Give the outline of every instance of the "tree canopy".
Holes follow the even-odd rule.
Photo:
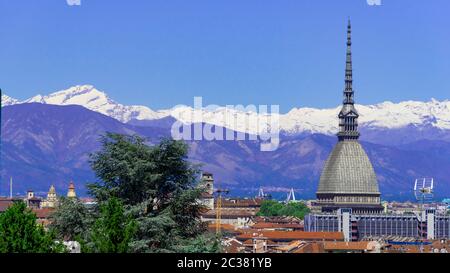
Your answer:
[[[93,220],[88,213],[90,213],[83,203],[77,198],[72,198],[60,197],[57,210],[51,215],[51,219],[50,230],[54,231],[56,235],[59,239],[68,241],[77,240],[81,238],[85,238],[86,234],[88,230],[89,226]]]
[[[260,210],[257,215],[260,216],[293,216],[301,219],[305,218],[303,217],[310,212],[309,208],[302,202],[290,202],[286,204],[279,202],[275,200],[264,200],[261,205]]]
[[[65,248],[62,244],[55,242],[53,234],[45,231],[42,225],[38,224],[35,213],[26,207],[25,203],[21,201],[17,201],[3,213],[0,216],[0,253],[53,253],[64,252]]]
[[[100,205],[100,217],[95,222],[92,231],[90,240],[92,243],[92,247],[91,252],[108,253],[126,253],[129,249],[129,244],[133,237],[136,231],[136,223],[130,216],[126,216],[122,202],[117,197],[113,197]]]
[[[205,235],[206,227],[200,220],[200,213],[203,208],[198,201],[201,195],[201,190],[197,189],[197,181],[200,171],[198,166],[192,164],[187,160],[188,146],[183,142],[170,139],[162,139],[158,144],[150,146],[145,143],[145,139],[138,136],[131,136],[109,133],[101,138],[102,149],[91,155],[91,165],[99,181],[88,185],[90,194],[100,203],[105,202],[112,198],[117,198],[124,207],[124,213],[135,219],[136,229],[133,237],[129,242],[129,252],[162,252],[189,251],[190,241],[195,249],[201,249],[203,244],[216,245],[215,239]],[[204,251],[214,251],[205,246]],[[180,250],[181,244],[187,247]]]
[[[147,145],[146,140],[140,137],[108,133],[101,138],[102,149],[90,155],[90,164],[98,179],[96,182],[88,184],[89,194],[94,197],[98,205],[89,210],[84,209],[79,201],[63,199],[54,217],[55,221],[52,226],[60,238],[71,238],[80,241],[83,252],[113,252],[117,253],[130,252],[218,252],[220,245],[216,238],[207,234],[205,224],[199,219],[203,207],[198,201],[203,190],[196,188],[200,171],[198,166],[192,164],[187,160],[188,146],[183,142],[170,139],[163,139],[156,145]]]

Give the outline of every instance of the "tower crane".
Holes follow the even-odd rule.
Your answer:
[[[221,218],[222,200],[222,195],[224,194],[228,194],[229,192],[229,190],[227,189],[223,189],[219,188],[214,192],[217,194],[216,211],[216,234],[220,234],[221,232]]]

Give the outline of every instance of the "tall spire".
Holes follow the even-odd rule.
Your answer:
[[[353,90],[352,86],[353,82],[352,73],[352,53],[351,48],[352,44],[351,37],[351,25],[350,18],[348,22],[347,35],[347,44],[346,61],[345,80],[344,103],[351,104],[353,104]]]
[[[354,140],[359,138],[358,125],[358,120],[359,115],[357,111],[354,106],[353,74],[352,71],[352,53],[351,48],[352,44],[351,35],[351,23],[349,18],[348,22],[347,33],[347,46],[346,59],[345,80],[345,84],[343,106],[339,114],[339,130],[338,137],[340,141],[345,140]]]

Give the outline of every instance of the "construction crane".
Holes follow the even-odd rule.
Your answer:
[[[228,194],[230,190],[226,189],[222,189],[218,188],[215,192],[217,194],[216,211],[216,233],[218,236],[221,232],[221,218],[222,200],[222,194]]]

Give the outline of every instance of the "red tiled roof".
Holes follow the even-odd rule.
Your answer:
[[[309,242],[304,245],[293,251],[292,253],[323,253],[324,251],[322,242]]]
[[[221,230],[234,231],[235,231],[235,227],[233,225],[229,224],[220,224],[220,226]],[[215,223],[212,223],[208,224],[208,229],[213,230],[211,229],[216,229],[216,225]]]
[[[8,199],[2,199],[4,200],[0,200],[0,212],[3,212],[7,210],[13,203],[13,201]]]
[[[327,250],[359,250],[361,251],[366,250],[370,250],[369,241],[360,241],[358,242],[324,242],[324,249]]]
[[[34,209],[32,210],[36,215],[38,219],[48,219],[55,210],[54,208],[44,208],[40,209]]]
[[[300,247],[306,243],[304,241],[296,240],[297,241],[292,241],[291,243],[284,245],[279,245],[275,247],[275,250],[278,250],[284,252],[289,252],[295,249]]]

